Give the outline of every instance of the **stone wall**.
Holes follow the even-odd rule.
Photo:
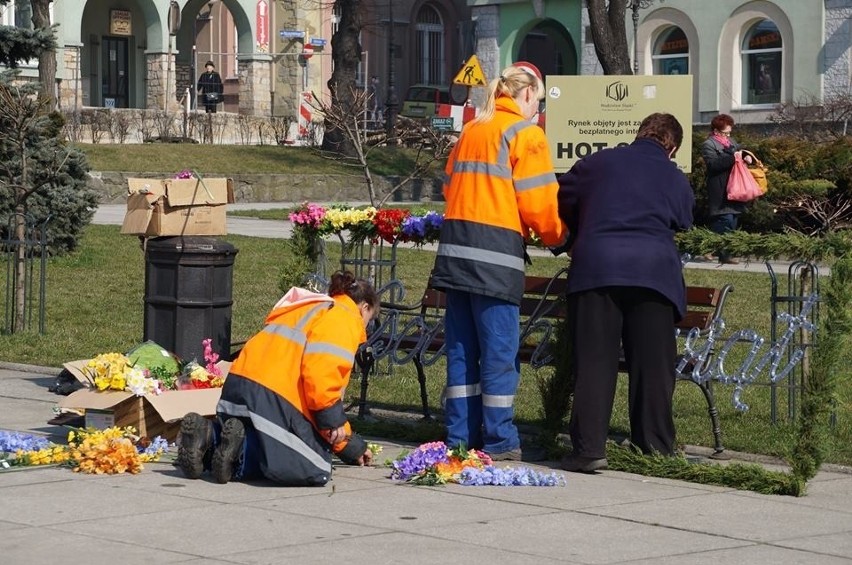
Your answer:
[[[236,202],[280,202],[285,205],[296,205],[306,201],[330,202],[359,201],[369,201],[367,190],[364,180],[356,176],[316,174],[243,174],[233,176]],[[166,178],[171,175],[167,173],[99,172],[89,172],[89,185],[101,194],[101,203],[113,204],[126,202],[127,178]],[[441,181],[436,179],[416,179],[404,186],[390,201],[416,202],[420,201],[441,200]],[[385,194],[398,181],[393,178],[374,177],[378,193]]]

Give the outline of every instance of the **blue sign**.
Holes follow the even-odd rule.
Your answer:
[[[304,38],[304,31],[298,30],[279,30],[280,37],[285,38]]]
[[[311,38],[310,44],[316,47],[324,47],[327,43],[326,39],[318,38]]]

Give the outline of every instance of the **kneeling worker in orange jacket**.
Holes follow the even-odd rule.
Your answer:
[[[199,478],[205,469],[211,468],[215,482],[226,483],[232,479],[266,478],[287,485],[324,485],[331,477],[333,452],[348,464],[371,464],[372,455],[365,441],[353,433],[345,415],[342,398],[350,377],[357,349],[366,339],[366,326],[379,309],[379,297],[370,284],[348,272],[338,272],[332,275],[328,296],[293,287],[275,306],[266,319],[265,328],[248,341],[230,368],[217,409],[220,426],[192,412],[183,419],[177,464],[188,478]]]

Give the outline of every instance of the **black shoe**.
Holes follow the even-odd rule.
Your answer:
[[[739,261],[735,259],[729,258],[720,258],[719,260],[719,264],[722,265],[738,265]]]
[[[521,460],[524,462],[540,462],[548,459],[547,452],[545,448],[537,446],[522,447],[522,455]]]
[[[242,453],[245,437],[245,428],[240,418],[232,417],[223,424],[220,441],[214,452],[212,462],[212,471],[214,480],[221,484],[225,484],[231,480],[233,476],[235,466],[239,457]]]
[[[198,479],[203,473],[205,466],[205,457],[209,464],[213,444],[213,423],[199,414],[193,412],[185,415],[181,421],[179,445],[176,464],[188,479]]]
[[[571,472],[592,473],[599,470],[604,470],[608,468],[608,463],[606,458],[598,458],[586,457],[573,454],[570,454],[563,458],[560,463],[561,469]]]
[[[502,452],[494,453],[488,453],[489,457],[495,462],[500,461],[521,461],[523,454],[521,448],[517,448],[512,450]]]

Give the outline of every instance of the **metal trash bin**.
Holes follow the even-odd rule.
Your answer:
[[[233,276],[233,264],[238,251],[232,244],[212,237],[184,236],[155,238],[148,240],[145,253],[145,303],[143,340],[152,340],[187,362],[194,359],[204,364],[202,340],[212,338],[212,349],[224,359],[230,358]]]

